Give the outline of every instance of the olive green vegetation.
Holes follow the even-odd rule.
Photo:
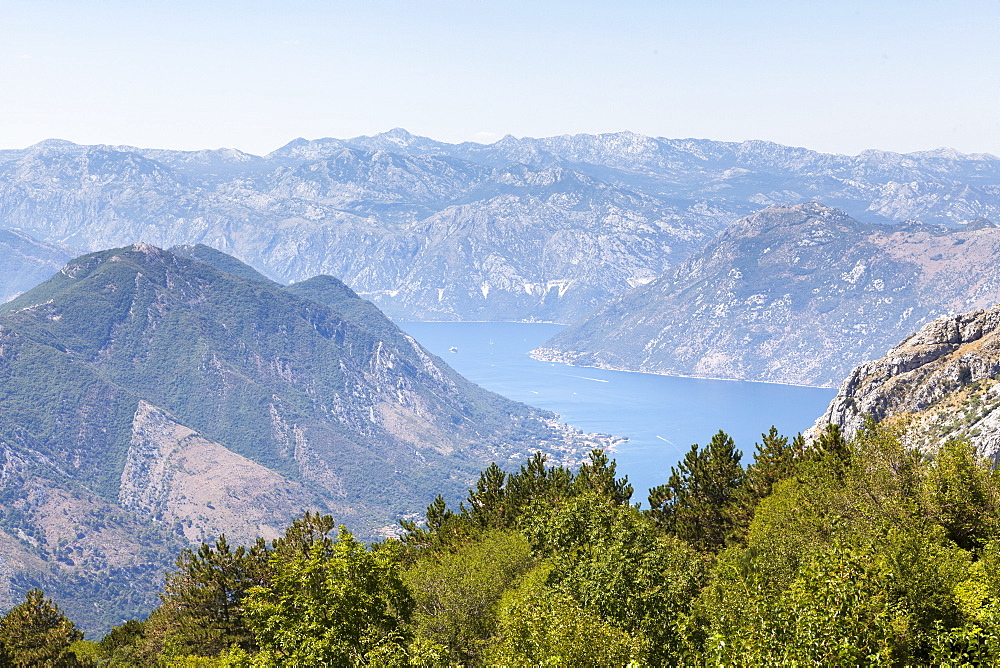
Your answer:
[[[76,655],[72,650],[74,643],[83,640],[84,636],[51,600],[46,599],[40,589],[32,589],[25,595],[25,601],[12,609],[0,620],[0,665],[21,667],[48,666],[79,666]]]
[[[511,475],[491,465],[458,508],[449,508],[440,495],[428,508],[425,523],[403,522],[404,535],[365,547],[327,516],[306,513],[273,543],[233,549],[223,539],[182,555],[162,594],[162,604],[147,620],[118,626],[100,643],[72,645],[80,662],[112,666],[141,664],[227,666],[328,665],[432,666],[785,665],[979,665],[1000,663],[1000,477],[964,442],[949,442],[931,457],[904,447],[904,433],[873,424],[851,443],[830,427],[808,448],[802,439],[764,433],[755,461],[745,469],[731,439],[720,431],[705,448],[694,446],[664,486],[651,491],[648,511],[631,504],[631,487],[616,475],[615,464],[598,450],[580,470],[549,466],[538,454]],[[73,641],[63,632],[52,640],[53,653]]]
[[[62,272],[0,308],[0,461],[6,461],[0,493],[0,528],[9,540],[38,558],[11,576],[18,595],[39,586],[61,603],[88,632],[103,632],[122,619],[147,615],[157,603],[158,577],[187,543],[177,525],[117,507],[123,471],[132,439],[132,422],[141,399],[167,412],[178,422],[307,488],[314,509],[350,508],[351,515],[342,519],[365,541],[439,492],[456,503],[484,465],[515,452],[531,452],[553,436],[550,413],[514,402],[475,386],[421,349],[376,308],[333,277],[318,277],[290,286],[278,285],[231,257],[203,246],[180,247],[174,252],[138,245],[85,255],[70,262]],[[42,488],[99,509],[82,516],[46,517]],[[420,424],[422,448],[415,448],[408,427],[371,417],[385,405]],[[312,457],[296,458],[294,442],[307,441]],[[53,523],[60,524],[65,543],[48,542]],[[335,476],[343,488],[327,481]]]
[[[225,273],[252,281],[273,285],[277,284],[245,263],[212,247],[202,244],[195,244],[191,245],[181,245],[170,247],[169,252],[177,256],[192,259],[211,266]]]
[[[346,386],[345,369],[368,370],[377,353],[395,358],[394,374],[414,378],[424,371],[425,362],[411,341],[384,315],[333,277],[319,277],[288,287],[272,283],[230,256],[199,246],[177,249],[191,258],[161,250],[118,249],[86,255],[70,263],[65,271],[0,308],[0,336],[8,348],[0,364],[0,440],[31,449],[73,473],[73,481],[114,501],[130,438],[131,421],[140,398],[166,410],[184,424],[240,454],[294,479],[299,474],[276,434],[269,405],[274,405],[285,422],[314,430],[316,440],[338,451],[337,468],[355,471],[347,498],[373,498],[368,492],[377,488],[392,507],[412,507],[412,500],[426,496],[428,480],[452,478],[440,468],[453,465],[429,450],[420,461],[373,466],[371,448],[378,447],[413,459],[412,447],[398,448],[391,436],[372,429],[363,436],[329,413],[356,389]],[[529,443],[545,431],[538,419],[552,416],[480,389],[441,364],[440,391],[414,384],[443,426],[465,443]],[[489,457],[483,452],[451,459],[471,478]],[[460,487],[446,493],[457,498]]]

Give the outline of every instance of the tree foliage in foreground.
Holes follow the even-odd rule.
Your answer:
[[[401,652],[412,610],[412,599],[388,553],[373,552],[342,527],[335,539],[324,532],[316,532],[307,543],[297,545],[279,544],[269,558],[270,577],[265,584],[250,589],[247,596],[245,616],[264,657],[275,665],[363,665],[370,662],[371,655]]]
[[[223,539],[184,554],[168,578],[161,607],[145,621],[122,624],[98,644],[81,645],[70,624],[51,614],[39,628],[58,629],[43,645],[71,664],[269,666],[285,665],[478,666],[733,665],[807,664],[982,665],[1000,663],[1000,477],[966,442],[949,442],[930,456],[904,448],[905,434],[893,427],[872,425],[851,443],[831,427],[810,444],[769,431],[757,446],[754,461],[744,469],[733,440],[719,431],[704,448],[694,445],[663,486],[651,490],[648,510],[631,504],[632,488],[602,451],[577,470],[550,466],[538,454],[513,474],[491,465],[458,508],[449,508],[440,495],[429,505],[424,523],[404,522],[402,537],[365,547],[328,517],[306,514],[271,544],[232,549]],[[23,605],[0,621],[0,631],[26,622]],[[39,591],[28,608],[44,609]]]
[[[742,453],[736,449],[732,438],[720,430],[703,450],[695,443],[677,467],[673,467],[668,482],[649,491],[650,515],[668,532],[701,549],[716,550],[723,546],[736,524],[736,499],[744,483],[745,473],[741,464]]]
[[[26,594],[25,601],[11,609],[0,621],[0,665],[21,667],[46,666],[78,666],[79,662],[71,648],[76,641],[82,640],[84,636],[51,600],[45,598],[42,590],[32,589]]]

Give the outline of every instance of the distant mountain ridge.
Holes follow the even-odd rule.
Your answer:
[[[12,230],[0,229],[0,303],[6,302],[50,277],[54,274],[72,257],[71,250],[64,246],[39,242],[23,232]]]
[[[993,305],[1000,300],[1000,229],[981,219],[963,228],[916,224],[889,226],[860,223],[841,211],[815,203],[770,208],[737,221],[708,246],[655,281],[617,299],[560,332],[535,353],[538,358],[576,364],[658,373],[835,387],[860,362],[881,355],[896,342],[934,317]]]
[[[330,512],[362,538],[393,531],[396,520],[422,510],[438,491],[459,498],[490,461],[512,466],[539,449],[553,461],[578,462],[586,451],[612,442],[556,424],[554,414],[505,399],[470,383],[392,324],[376,307],[333,277],[320,276],[285,287],[266,278],[231,257],[204,246],[185,246],[173,252],[142,243],[78,257],[47,281],[0,308],[0,608],[35,583],[42,586],[94,628],[150,609],[159,578],[180,546],[225,532],[236,542],[274,536],[305,508]],[[74,577],[96,583],[65,600]]]
[[[79,145],[51,140],[23,150],[0,150],[0,222],[46,241],[73,244],[84,251],[143,240],[161,246],[203,243],[236,256],[281,282],[298,281],[317,274],[336,275],[392,316],[420,320],[546,320],[568,322],[635,287],[647,283],[705,245],[731,221],[765,207],[817,200],[867,222],[893,222],[908,219],[953,224],[978,218],[1000,219],[1000,158],[944,150],[906,154],[870,151],[854,156],[837,156],[760,141],[736,143],[647,137],[630,132],[540,138],[505,137],[493,144],[447,144],[396,129],[369,138],[296,140],[262,158],[230,149],[191,151]]]

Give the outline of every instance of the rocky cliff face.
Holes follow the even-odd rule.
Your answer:
[[[882,355],[893,344],[938,315],[985,307],[1000,301],[1000,230],[985,220],[957,229],[926,225],[880,226],[858,222],[839,210],[814,203],[774,207],[737,221],[704,249],[653,282],[607,304],[592,315],[563,330],[535,354],[542,359],[659,373],[836,387],[857,363]]]
[[[888,352],[883,358],[861,364],[847,378],[815,428],[831,423],[838,424],[849,437],[855,435],[868,419],[897,421],[906,424],[911,446],[932,448],[950,438],[964,438],[975,444],[980,454],[994,460],[1000,459],[1000,305],[990,308],[934,320]]]
[[[703,246],[731,221],[767,206],[818,200],[869,222],[912,219],[951,224],[980,217],[1000,219],[1000,160],[990,155],[961,155],[947,150],[903,155],[871,151],[855,156],[831,155],[764,142],[731,143],[646,137],[632,133],[503,139],[492,145],[439,143],[398,129],[369,138],[297,140],[263,158],[231,150],[185,152],[128,147],[84,146],[53,140],[19,151],[0,151],[0,222],[50,242],[66,242],[86,251],[144,241],[160,246],[203,243],[244,259],[279,281],[298,281],[317,274],[336,275],[392,316],[414,319],[539,319],[570,322],[610,299],[647,282]]]
[[[132,424],[132,436],[121,477],[117,504],[139,516],[177,527],[187,540],[193,542],[210,541],[224,533],[233,544],[251,545],[258,536],[272,541],[281,535],[292,520],[306,510],[320,509],[316,496],[298,482],[287,478],[202,436],[179,423],[164,411],[144,401],[140,401]],[[357,515],[341,508],[340,516]]]

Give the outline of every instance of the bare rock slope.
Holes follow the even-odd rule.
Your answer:
[[[980,217],[1000,219],[1000,158],[942,150],[907,154],[867,151],[855,156],[828,154],[761,141],[735,143],[645,136],[630,132],[533,138],[506,137],[491,145],[442,143],[397,129],[379,135],[340,139],[296,140],[264,157],[233,150],[176,151],[122,146],[83,146],[52,139],[22,150],[0,151],[0,223],[48,242],[68,243],[84,251],[143,241],[162,247],[203,243],[237,256],[282,281],[298,281],[320,273],[338,276],[393,317],[428,320],[549,320],[569,323],[610,299],[651,280],[703,246],[731,221],[768,206],[820,201],[868,222],[895,222],[911,218],[952,225]]]
[[[179,528],[186,539],[192,542],[209,541],[224,533],[233,544],[250,544],[259,536],[271,541],[280,536],[291,521],[305,510],[319,510],[316,496],[298,482],[287,478],[202,436],[193,430],[180,424],[164,411],[145,401],[140,401],[133,422],[132,437],[121,479],[118,502],[123,508]]]
[[[772,207],[737,221],[701,251],[656,280],[617,299],[560,332],[535,353],[540,358],[577,364],[658,373],[835,387],[858,363],[878,356],[927,321],[938,316],[990,306],[1000,300],[1000,229],[983,220],[958,228],[918,224],[887,226],[861,223],[839,210],[813,202],[799,205]]]
[[[825,413],[816,423],[815,430],[829,423],[838,424],[849,437],[854,436],[869,420],[904,422],[912,446],[932,448],[951,438],[965,438],[974,444],[982,456],[995,460],[1000,459],[1000,305],[934,320],[888,352],[883,358],[861,364],[846,379]]]

